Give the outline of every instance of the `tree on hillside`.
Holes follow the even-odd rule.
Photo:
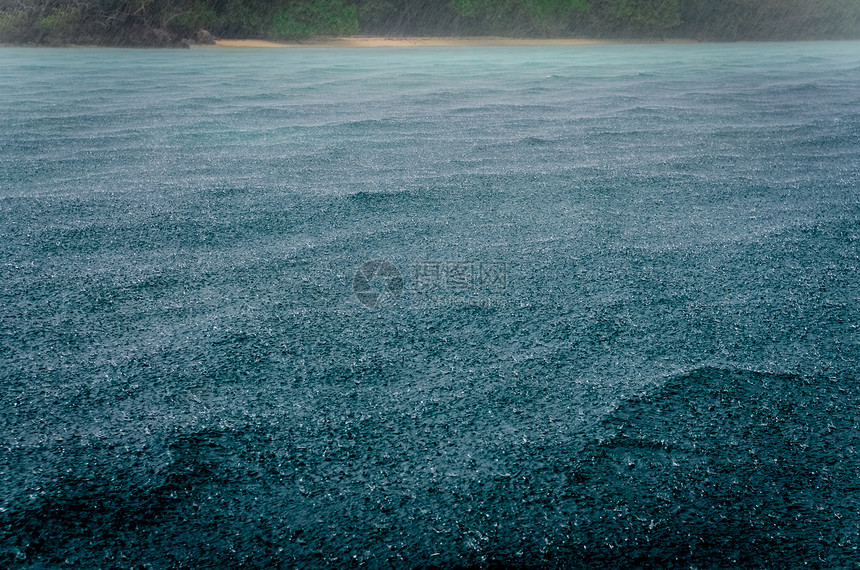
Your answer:
[[[681,9],[679,0],[597,0],[595,3],[601,18],[608,27],[626,35],[640,36],[663,35],[665,31],[677,27],[681,22]]]
[[[589,11],[590,6],[588,0],[450,0],[459,15],[471,21],[486,32],[519,35],[561,35],[568,31],[573,23]]]
[[[805,2],[793,0],[723,0],[716,2],[709,0],[684,0],[682,10],[683,32],[699,39],[711,39],[735,41],[740,40],[854,38],[860,37],[860,0],[819,0],[815,2]]]

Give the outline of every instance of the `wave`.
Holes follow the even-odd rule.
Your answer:
[[[431,197],[426,191],[422,192],[417,189],[408,189],[390,189],[368,190],[361,190],[349,193],[345,195],[345,199],[350,203],[361,206],[377,207],[384,204],[389,206],[401,203],[428,202]]]
[[[288,494],[293,504],[301,499],[298,488],[288,478],[286,459],[296,448],[289,446],[284,457],[262,452],[268,432],[255,425],[246,425],[239,428],[202,428],[172,432],[163,444],[167,455],[159,460],[143,448],[136,453],[145,458],[135,469],[128,469],[120,451],[114,447],[74,438],[62,444],[63,454],[74,458],[74,464],[35,494],[4,507],[0,512],[0,523],[16,532],[0,536],[0,563],[4,566],[32,567],[74,565],[103,567],[105,554],[115,549],[106,545],[122,543],[136,556],[158,561],[166,566],[184,566],[192,562],[221,560],[220,564],[240,565],[240,559],[252,556],[271,562],[273,556],[251,540],[240,548],[241,554],[231,553],[228,536],[245,532],[252,536],[254,523],[220,520],[226,490],[233,486],[240,493]],[[282,474],[281,478],[271,476],[272,472]]]
[[[792,560],[826,559],[828,567],[844,565],[851,557],[850,541],[841,542],[858,523],[856,498],[860,489],[856,476],[860,463],[854,450],[860,443],[854,417],[859,395],[853,385],[830,379],[811,379],[792,375],[706,367],[672,378],[652,394],[626,400],[603,422],[604,435],[584,449],[586,458],[576,477],[582,488],[581,504],[590,506],[593,527],[600,529],[600,543],[591,545],[594,556],[613,557],[612,550],[620,545],[635,549],[640,562],[651,564],[674,560],[697,566],[723,559],[740,566],[773,566]],[[591,495],[601,497],[599,505],[588,499]]]

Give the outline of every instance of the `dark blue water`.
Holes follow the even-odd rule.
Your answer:
[[[860,352],[860,50],[856,43],[569,47],[158,51],[2,49],[0,58],[0,566],[111,567],[523,566],[846,567],[860,563],[860,449],[857,375]]]

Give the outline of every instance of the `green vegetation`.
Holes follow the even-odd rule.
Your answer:
[[[207,41],[211,36],[293,40],[316,36],[333,36],[362,34],[408,35],[494,35],[549,37],[577,36],[596,37],[639,38],[685,37],[703,40],[748,40],[860,38],[860,0],[625,0],[172,0],[0,0],[0,42],[26,44],[178,45],[192,41]]]
[[[21,30],[26,26],[27,22],[24,12],[11,10],[6,12],[0,12],[0,38],[11,34],[15,34],[17,30]]]
[[[710,0],[684,0],[682,4],[680,29],[691,37],[699,39],[732,41],[752,39],[769,40],[804,39],[831,39],[860,38],[860,0],[821,0],[802,2],[798,0],[721,0],[717,2]]]
[[[269,36],[277,38],[303,38],[321,34],[332,35],[354,35],[358,33],[357,9],[353,6],[347,6],[340,0],[315,0],[317,1],[292,4],[276,13],[267,29]]]
[[[209,33],[219,36],[294,40],[319,35],[353,35],[359,33],[357,5],[341,0],[279,0],[268,2],[261,0],[91,0],[0,0],[0,42],[46,44],[78,43],[82,44],[179,46]]]
[[[564,35],[570,32],[570,24],[589,11],[588,0],[451,0],[451,5],[456,14],[463,19],[466,26],[470,25],[481,31],[506,35],[520,35],[553,36]]]
[[[621,26],[644,31],[649,31],[671,29],[677,27],[681,22],[679,7],[679,0],[614,0],[610,5],[610,19]]]

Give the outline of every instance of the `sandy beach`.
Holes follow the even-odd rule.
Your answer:
[[[280,42],[256,39],[219,39],[213,44],[190,44],[190,49],[249,48],[345,48],[416,47],[437,47],[536,46],[577,46],[600,45],[645,44],[683,44],[700,43],[695,40],[677,38],[661,40],[631,39],[549,38],[512,38],[496,36],[446,37],[394,37],[372,36],[354,36],[352,37],[320,37],[301,40]],[[121,47],[92,44],[83,44],[71,43],[52,47],[78,48]],[[0,43],[0,48],[23,47],[15,44]]]
[[[482,46],[547,46],[612,44],[625,43],[613,40],[581,39],[575,38],[541,39],[495,37],[383,37],[361,36],[359,37],[317,38],[293,42],[277,42],[262,40],[234,39],[230,40],[216,40],[215,45],[193,45],[194,49],[229,48],[292,48],[315,47],[350,48],[407,47],[459,47]]]

